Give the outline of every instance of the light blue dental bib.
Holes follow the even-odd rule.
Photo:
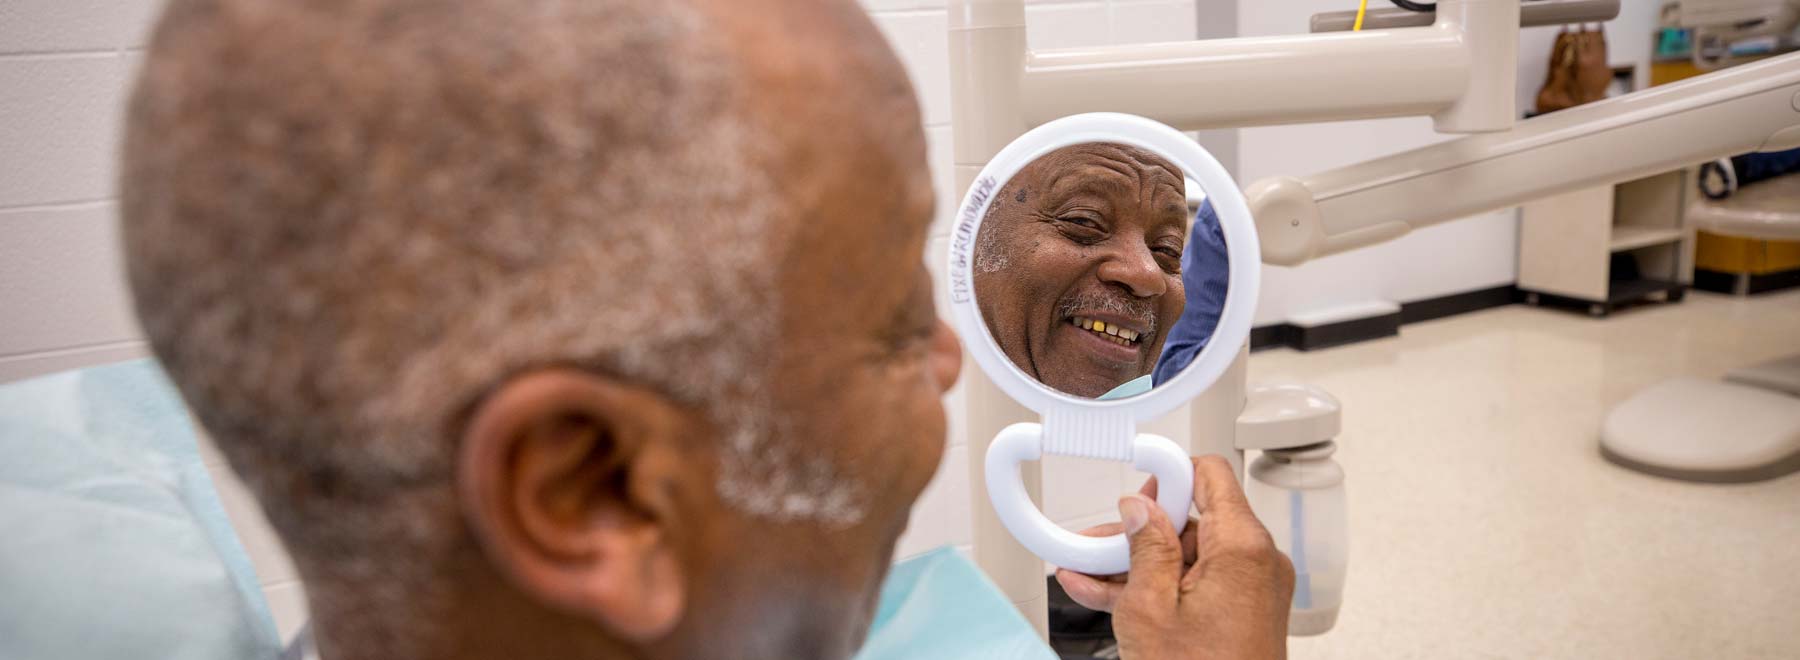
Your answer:
[[[1057,660],[1057,656],[991,581],[958,551],[944,547],[894,565],[883,585],[875,618],[866,642],[855,658],[859,660],[942,659],[1030,659]]]

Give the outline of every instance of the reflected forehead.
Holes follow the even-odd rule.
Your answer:
[[[1061,148],[1041,157],[1029,165],[1024,179],[1042,181],[1055,190],[1086,183],[1097,183],[1109,188],[1127,190],[1138,185],[1166,186],[1179,193],[1184,189],[1184,177],[1172,163],[1148,151],[1132,146],[1108,143],[1084,143]]]

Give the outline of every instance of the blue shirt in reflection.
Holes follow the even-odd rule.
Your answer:
[[[1229,283],[1228,256],[1218,217],[1209,200],[1199,209],[1182,257],[1182,275],[1186,299],[1182,314],[1169,330],[1161,354],[1152,374],[1154,384],[1162,384],[1181,372],[1208,343],[1219,320]]]

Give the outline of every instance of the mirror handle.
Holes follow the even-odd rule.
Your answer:
[[[1110,575],[1124,573],[1129,569],[1129,545],[1123,534],[1100,537],[1083,536],[1064,529],[1047,518],[1030,499],[1025,490],[1019,469],[1021,463],[1042,458],[1042,424],[1018,423],[1003,429],[992,442],[985,458],[985,474],[990,502],[1007,530],[1032,553],[1056,566],[1092,575]],[[1152,434],[1137,434],[1133,442],[1132,463],[1137,470],[1152,473],[1158,480],[1158,502],[1179,533],[1187,523],[1192,499],[1193,467],[1186,452],[1168,438]]]

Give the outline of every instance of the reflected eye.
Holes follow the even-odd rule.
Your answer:
[[[1106,238],[1107,233],[1103,218],[1097,213],[1086,211],[1074,211],[1055,217],[1057,227],[1066,236],[1072,240],[1084,244],[1093,244]]]
[[[1152,249],[1160,267],[1170,274],[1179,274],[1181,270],[1182,250],[1167,246],[1157,246]]]
[[[1101,229],[1100,218],[1084,214],[1072,214],[1059,217],[1058,220],[1062,222],[1076,225],[1082,227],[1097,230]]]

